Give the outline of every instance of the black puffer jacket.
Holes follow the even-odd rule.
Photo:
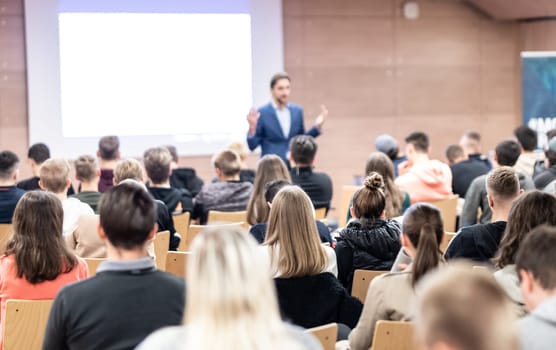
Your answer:
[[[400,225],[394,220],[376,220],[368,222],[364,222],[354,219],[340,232],[335,249],[337,258],[338,272],[338,279],[350,292],[352,283],[354,270],[358,269],[373,270],[390,270],[401,247],[400,240]]]

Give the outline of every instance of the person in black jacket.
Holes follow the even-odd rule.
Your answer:
[[[353,219],[340,233],[335,249],[337,258],[338,272],[338,280],[350,291],[355,269],[378,270],[390,270],[401,247],[400,240],[400,226],[395,220],[384,220],[384,211],[386,198],[384,190],[384,182],[382,176],[375,172],[371,172],[364,182],[364,186],[353,195],[353,204],[350,209]]]
[[[461,258],[483,263],[489,263],[498,250],[500,242],[504,233],[510,210],[513,202],[521,193],[518,175],[514,169],[510,167],[499,167],[488,173],[486,180],[486,188],[488,204],[492,210],[492,222],[484,224],[477,224],[462,228],[451,241],[446,251],[445,256],[446,259],[452,259]]]
[[[192,212],[193,208],[193,202],[191,194],[188,190],[173,188],[170,185],[170,177],[172,157],[171,154],[166,147],[157,147],[146,150],[143,159],[146,172],[150,182],[148,189],[152,196],[156,199],[163,201],[167,206],[171,213],[178,212],[183,212],[187,211]]]
[[[176,147],[171,145],[166,146],[172,157],[171,167],[170,182],[170,187],[178,189],[184,189],[190,192],[191,196],[194,197],[199,193],[204,183],[202,179],[198,177],[194,168],[188,167],[178,167],[179,159]]]

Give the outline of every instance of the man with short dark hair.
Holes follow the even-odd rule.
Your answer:
[[[469,187],[465,197],[465,202],[460,217],[460,228],[476,224],[479,210],[481,208],[481,214],[479,219],[479,223],[487,223],[491,221],[492,213],[487,199],[486,184],[486,175],[482,175],[474,179]],[[521,147],[516,141],[510,140],[500,142],[495,148],[494,161],[493,167],[496,168],[502,166],[506,166],[513,167],[517,161],[521,152]],[[525,191],[534,189],[534,185],[531,179],[516,171],[519,179],[521,189]]]
[[[536,131],[526,126],[520,126],[514,130],[514,135],[521,146],[522,152],[519,157],[519,158],[514,166],[517,171],[525,176],[532,177],[534,173],[535,164],[539,161],[541,161],[545,158],[541,152],[535,152],[538,145],[538,139]]]
[[[526,307],[531,313],[519,321],[521,345],[521,350],[550,350],[554,348],[556,341],[556,227],[544,225],[533,229],[521,243],[516,258],[516,270],[519,275],[521,290]]]
[[[313,137],[306,135],[298,135],[291,139],[290,148],[289,160],[292,167],[290,174],[292,179],[292,183],[302,188],[310,198],[315,209],[324,208],[328,211],[329,210],[333,192],[332,182],[330,178],[325,172],[313,172],[314,162],[318,146]]]
[[[149,191],[154,198],[163,201],[166,205],[170,213],[187,211],[192,212],[193,208],[193,203],[191,193],[185,189],[178,189],[170,187],[170,178],[172,157],[170,151],[165,147],[156,147],[148,149],[144,153],[143,160],[146,172],[150,182],[148,188]]]
[[[183,318],[185,287],[184,280],[156,269],[153,259],[148,255],[147,246],[157,231],[155,202],[146,190],[137,184],[123,183],[106,192],[99,203],[100,221],[97,234],[106,242],[108,260],[99,265],[95,276],[83,281],[66,286],[58,294],[52,306],[42,349],[133,349],[152,332],[163,327],[181,324]]]
[[[39,180],[40,167],[43,162],[50,158],[50,151],[47,145],[43,143],[36,143],[31,146],[28,151],[27,158],[28,156],[28,163],[30,166],[32,171],[33,177],[20,181],[16,186],[26,191],[36,190],[40,189]]]
[[[100,172],[97,161],[93,156],[87,155],[81,155],[75,162],[75,178],[80,182],[79,191],[80,192],[70,197],[76,198],[82,202],[87,204],[92,208],[95,213],[98,213],[97,207],[101,197],[101,193],[98,191],[98,187]]]
[[[304,124],[303,111],[301,107],[288,102],[290,91],[290,76],[286,73],[277,73],[271,78],[270,85],[272,100],[271,102],[257,110],[251,109],[247,117],[249,128],[247,138],[248,147],[252,152],[260,145],[262,150],[261,157],[267,154],[275,154],[281,157],[287,164],[287,153],[289,144],[292,137],[305,134],[315,137],[320,135],[322,127],[328,114],[328,111],[325,106],[321,106],[321,113],[317,118],[314,126],[306,132]]]
[[[520,194],[519,181],[517,173],[510,167],[504,166],[495,169],[488,173],[486,177],[486,188],[488,204],[492,211],[492,222],[463,227],[450,243],[445,255],[446,259],[462,258],[469,259],[477,262],[488,263],[494,256],[498,249],[500,241],[503,235],[510,210],[513,202]]]
[[[194,199],[194,206],[192,219],[198,219],[201,224],[206,224],[208,217],[209,210],[224,211],[241,211],[246,209],[249,198],[253,189],[253,184],[247,181],[240,181],[240,159],[238,154],[232,150],[225,150],[220,152],[213,157],[213,166],[219,182],[216,182],[204,185],[200,192]]]
[[[457,194],[460,198],[465,198],[466,193],[472,181],[477,177],[485,174],[489,171],[484,162],[483,162],[468,158],[463,149],[460,145],[450,145],[446,151],[446,156],[450,164],[450,169],[452,173],[452,183],[453,193]]]
[[[12,221],[13,213],[20,198],[24,195],[25,191],[16,187],[16,182],[19,172],[19,159],[15,153],[7,150],[0,152],[0,223],[11,223]]]
[[[113,171],[116,166],[118,161],[120,158],[120,152],[119,150],[120,144],[118,136],[104,136],[99,140],[98,147],[97,156],[99,160],[100,174],[100,178],[98,187],[98,191],[102,193],[109,189],[113,186]]]
[[[409,194],[411,202],[414,203],[421,201],[445,199],[452,195],[452,175],[450,169],[447,164],[439,161],[430,159],[429,154],[430,150],[429,139],[426,133],[417,131],[412,133],[406,137],[406,155],[409,160],[399,165],[399,175],[395,182],[401,190]]]

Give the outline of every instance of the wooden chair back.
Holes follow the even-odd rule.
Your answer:
[[[155,237],[154,242],[155,260],[157,268],[164,271],[166,266],[166,258],[169,249],[170,233],[169,231],[163,231],[157,233]]]
[[[457,209],[458,195],[454,195],[446,199],[434,201],[424,201],[435,206],[441,211],[443,220],[444,227],[444,231],[448,232],[452,232],[456,231]]]
[[[3,252],[5,249],[8,241],[11,237],[13,233],[13,228],[12,224],[0,224],[0,252]]]
[[[335,350],[335,346],[337,338],[338,326],[336,323],[331,323],[325,325],[308,329],[305,331],[316,337],[322,346],[323,350]]]
[[[339,227],[345,227],[347,223],[347,216],[350,205],[351,200],[354,193],[361,187],[350,185],[344,185],[342,188],[341,204],[339,210],[338,215]]]
[[[185,245],[185,237],[187,236],[188,230],[190,223],[190,214],[189,212],[185,212],[183,213],[177,214],[172,217],[173,218],[174,226],[177,232],[181,235],[182,239],[180,242],[178,249],[180,251],[184,250],[182,249]]]
[[[239,211],[229,212],[209,210],[208,215],[207,224],[228,223],[247,222],[247,211]]]
[[[178,277],[186,278],[187,268],[187,264],[188,258],[191,253],[189,252],[179,252],[169,251],[166,258],[166,272],[170,273]]]
[[[243,222],[236,222],[238,223],[234,223],[215,225],[190,225],[189,227],[187,236],[186,236],[184,241],[185,241],[184,251],[189,251],[191,246],[191,244],[195,237],[203,230],[209,226],[235,227],[241,228],[244,229],[245,227],[245,223]]]
[[[446,252],[447,249],[452,239],[455,237],[456,233],[450,232],[445,232],[443,238],[443,239],[439,247],[442,252]]]
[[[326,208],[317,208],[319,209],[315,209],[315,219],[318,220],[322,220],[326,219]]]
[[[87,264],[88,268],[89,277],[92,277],[96,275],[96,272],[99,265],[103,262],[107,260],[106,258],[84,258],[84,259]]]
[[[419,349],[414,340],[414,329],[413,324],[409,322],[391,321],[385,321],[381,320],[376,323],[372,346],[371,350],[419,350]]]
[[[352,285],[352,296],[358,299],[364,304],[369,286],[372,280],[378,276],[390,272],[388,271],[381,271],[367,270],[357,269],[354,273]]]
[[[37,350],[41,349],[44,337],[49,314],[52,304],[52,300],[12,300],[6,301],[6,316],[3,321],[5,330],[4,329],[3,350]]]

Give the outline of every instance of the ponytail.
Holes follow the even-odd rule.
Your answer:
[[[420,230],[418,241],[416,248],[416,254],[413,263],[411,275],[411,280],[412,286],[415,286],[418,281],[429,271],[437,267],[440,261],[440,256],[439,243],[436,231],[430,223],[425,223]]]

